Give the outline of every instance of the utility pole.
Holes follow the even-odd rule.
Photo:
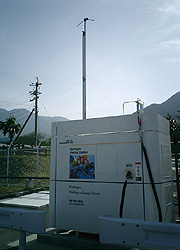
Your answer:
[[[83,119],[86,119],[86,23],[88,20],[93,21],[94,21],[93,19],[85,18],[84,19],[84,20],[80,22],[77,26],[77,27],[84,22],[84,30],[82,32],[82,83],[83,87],[81,88],[83,88],[82,93],[83,91],[83,101],[82,99],[83,106],[82,104],[83,108]]]
[[[37,147],[37,131],[38,115],[38,102],[39,94],[40,96],[41,92],[39,92],[40,87],[39,86],[43,84],[38,82],[40,81],[39,80],[37,76],[36,79],[36,83],[33,83],[29,85],[32,86],[34,88],[33,91],[28,92],[30,93],[30,95],[34,96],[33,99],[29,100],[31,101],[35,101],[35,147]]]

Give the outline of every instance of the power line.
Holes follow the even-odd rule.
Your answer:
[[[14,97],[14,98],[7,99],[7,102],[9,100],[13,100],[19,98],[21,99],[23,96],[28,96],[29,98],[29,94],[27,93],[26,93],[19,95]],[[4,103],[4,100],[3,101]],[[1,101],[0,100],[0,102],[1,102]]]
[[[29,78],[30,77],[32,77],[32,74],[25,73],[23,70],[23,72],[16,69],[15,69],[3,64],[1,61],[0,63],[2,67],[0,68],[4,68],[7,72],[7,70],[10,71],[8,70],[16,72],[19,74],[24,75],[24,76]],[[26,80],[24,81],[28,81],[26,77]]]
[[[17,107],[23,108],[28,107],[28,108],[33,106],[29,104],[29,94],[23,94],[21,95],[20,95],[10,99],[0,101],[1,108],[3,108],[3,107],[7,109],[7,108],[16,106]]]
[[[1,71],[0,72],[0,78],[1,78],[15,82],[17,82],[23,84],[27,83],[27,80],[23,78],[13,75],[14,74],[5,73]]]
[[[44,109],[47,113],[50,118],[54,121],[53,117],[52,117],[44,105],[40,99],[40,102]]]

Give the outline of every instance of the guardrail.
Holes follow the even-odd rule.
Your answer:
[[[100,242],[106,244],[112,244],[131,247],[142,248],[164,249],[169,250],[169,249],[178,250],[180,249],[180,225],[173,223],[162,223],[158,222],[137,220],[120,218],[114,218],[106,216],[102,216],[100,219]]]
[[[0,206],[0,227],[19,231],[19,250],[25,250],[26,248],[26,232],[34,233],[37,234],[44,233],[46,229],[46,212],[45,210],[35,211],[31,211],[23,209],[11,208],[1,208]]]

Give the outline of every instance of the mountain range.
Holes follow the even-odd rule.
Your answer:
[[[51,123],[54,122],[60,121],[64,121],[68,120],[67,118],[59,116],[54,117],[44,116],[38,116],[38,133],[39,133],[43,134],[46,138],[51,136]],[[25,109],[15,109],[8,111],[5,109],[0,109],[0,121],[5,121],[7,117],[13,116],[16,118],[16,122],[21,124],[22,127],[23,125],[30,114],[30,111],[29,111]],[[22,135],[28,134],[32,132],[34,132],[35,124],[35,114],[32,114],[22,133]],[[2,138],[4,137],[1,131],[0,132],[0,138]]]
[[[177,113],[178,115],[177,111],[180,111],[180,91],[178,92],[162,103],[160,104],[152,104],[148,106],[144,109],[145,112],[154,113],[159,113],[161,116],[166,117],[167,117],[167,114],[169,114],[174,118],[176,118]]]
[[[152,104],[148,106],[144,109],[144,112],[157,113],[159,113],[161,116],[166,117],[168,113],[173,117],[175,118],[177,114],[177,111],[180,110],[180,91],[179,91],[161,104]],[[59,116],[54,117],[42,116],[38,115],[38,133],[41,133],[45,135],[45,137],[50,137],[51,131],[51,123],[54,122],[60,121],[64,121],[68,120],[67,118]],[[13,116],[16,118],[17,122],[23,125],[30,113],[31,112],[25,109],[16,109],[9,111],[5,109],[0,109],[0,121],[5,121],[7,117]],[[22,133],[22,135],[28,134],[34,131],[35,117],[34,113],[29,120]],[[0,138],[4,137],[1,131],[0,132]]]

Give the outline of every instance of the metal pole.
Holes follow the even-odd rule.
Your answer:
[[[91,20],[89,21],[94,21],[93,19],[85,18],[84,19],[84,20],[80,22],[77,26],[77,27],[81,25],[83,22],[84,24],[84,29],[82,33],[82,77],[83,81],[82,86],[83,84],[82,88],[83,96],[82,94],[83,98],[82,103],[83,109],[82,107],[83,111],[83,119],[86,119],[86,21]]]
[[[19,250],[26,250],[26,232],[24,231],[19,231]]]
[[[39,149],[41,142],[41,140],[37,147],[37,156],[36,169],[36,177],[38,178],[38,174],[39,160]],[[37,178],[36,181],[36,187],[38,184],[38,180]]]
[[[9,168],[9,163],[10,151],[10,147],[8,147],[7,156],[7,175],[6,184],[8,187],[8,182]]]
[[[9,164],[10,150],[13,143],[13,142],[12,140],[8,148],[7,159],[7,175],[6,184],[8,187],[8,182],[9,168]]]
[[[86,119],[86,22],[88,19],[89,18],[84,18],[84,30],[82,34],[82,67],[83,77],[82,75],[83,83],[83,119]]]
[[[38,77],[35,79],[37,79],[36,83],[35,96],[35,147],[37,147],[37,126],[38,112],[38,85],[39,85],[38,81]]]

